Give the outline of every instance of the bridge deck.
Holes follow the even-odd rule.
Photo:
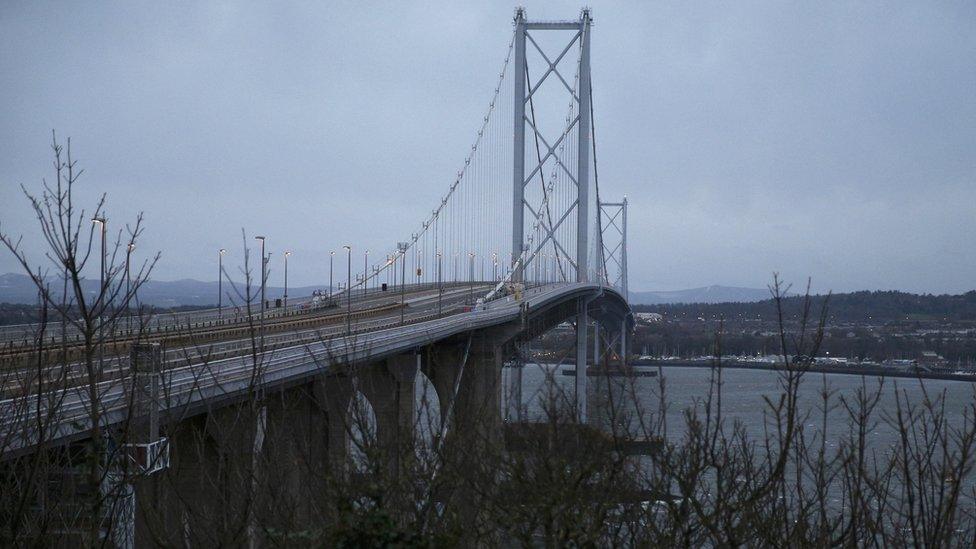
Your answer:
[[[583,297],[596,297],[607,292],[624,302],[615,291],[594,283],[560,283],[528,289],[520,303],[510,296],[491,301],[480,310],[437,316],[437,299],[418,299],[412,304],[409,322],[400,325],[398,311],[373,321],[373,326],[348,335],[333,330],[322,334],[313,341],[296,333],[294,345],[283,344],[278,348],[251,355],[202,362],[164,370],[160,375],[165,401],[160,403],[160,412],[168,417],[184,417],[210,408],[223,401],[239,398],[255,385],[266,388],[297,382],[329,371],[333,365],[370,361],[416,349],[460,334],[506,324],[520,319],[523,305],[530,311]],[[56,420],[44,438],[48,441],[84,436],[88,428],[89,393],[86,387],[59,389],[61,398],[42,398],[38,409],[38,395],[0,400],[0,430],[15,436],[7,453],[29,448],[36,442],[38,436],[25,426],[33,419],[36,408],[45,414],[51,401],[59,402]],[[105,426],[124,421],[128,408],[125,379],[113,379],[97,384]]]

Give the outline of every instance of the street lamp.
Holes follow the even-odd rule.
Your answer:
[[[288,258],[293,252],[286,250],[284,254],[284,308],[287,314],[288,302]]]
[[[347,320],[346,318],[347,335],[351,334],[351,260],[351,245],[344,245],[343,248],[347,250],[347,284],[346,288],[347,298]]]
[[[469,252],[469,302],[473,302],[474,273],[474,259],[475,255],[474,252]]]
[[[442,308],[441,304],[443,292],[442,279],[442,274],[441,276],[442,268],[442,254],[439,250],[436,254],[437,262],[437,276],[438,298],[438,315],[442,314]]]
[[[100,281],[99,302],[101,302],[106,293],[105,285],[106,273],[106,219],[103,217],[92,217],[92,224],[100,224],[101,234],[101,264]],[[100,341],[104,339],[104,328],[101,314],[99,314],[99,324],[98,328]],[[99,364],[102,365],[104,358],[104,341],[101,341],[99,347]],[[104,303],[101,303],[102,308],[99,312],[104,309]]]
[[[366,250],[364,256],[364,262],[363,285],[363,293],[364,297],[366,296],[367,288],[368,264],[368,260],[369,250]]]
[[[127,247],[125,267],[126,288],[125,301],[126,307],[127,329],[131,332],[131,317],[132,317],[129,304],[131,299],[130,292],[131,292],[130,275],[130,257],[132,252],[136,247],[135,243],[129,243]]]
[[[259,240],[261,243],[261,304],[260,308],[262,315],[265,311],[266,285],[266,269],[265,246],[265,236],[254,236],[255,240]]]
[[[401,260],[401,267],[402,271],[401,276],[401,324],[404,324],[405,314],[405,283],[406,277],[405,273],[406,259],[405,253],[410,245],[406,242],[398,242],[397,246]]]
[[[331,298],[333,294],[333,265],[335,252],[334,250],[330,252],[330,269],[329,286],[328,290],[331,303]]]
[[[223,256],[227,251],[221,247],[218,252],[218,319],[222,319],[222,260]]]
[[[101,248],[100,295],[100,299],[105,292],[106,264],[106,219],[103,217],[93,217],[91,221],[94,224],[98,224],[100,227]]]
[[[390,267],[388,270],[388,280],[390,285],[391,291],[396,291],[397,282],[396,271],[396,253],[394,253],[390,255],[389,254],[387,262]]]

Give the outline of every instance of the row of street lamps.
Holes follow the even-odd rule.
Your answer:
[[[403,305],[406,279],[406,250],[408,243],[400,242],[397,250],[398,254],[387,258],[387,265],[394,265],[391,271],[393,278],[393,286],[396,287],[396,273],[395,264],[397,260],[401,260],[401,273],[400,277],[401,295],[401,305]],[[268,274],[268,269],[271,253],[266,253],[265,247],[266,237],[258,234],[254,239],[261,242],[262,269],[261,274],[261,313],[265,312],[267,304],[266,295],[266,289]],[[218,252],[218,316],[222,316],[222,280],[224,272],[222,262],[226,249],[220,248]],[[364,253],[364,267],[362,278],[357,273],[357,281],[362,281],[364,297],[367,293],[369,274],[368,258],[370,253],[367,249]],[[292,252],[287,250],[283,253],[284,259],[284,306],[287,310],[288,298],[288,259]],[[334,260],[336,252],[332,249],[329,253],[329,277],[328,296],[332,298],[334,285]],[[351,294],[352,283],[351,274],[351,245],[344,245],[341,247],[347,251],[347,294]],[[469,252],[469,269],[468,278],[471,285],[469,296],[473,293],[475,252]],[[437,287],[441,290],[442,278],[442,252],[436,252],[437,262]],[[492,253],[493,280],[498,280],[498,262],[497,253]],[[455,272],[454,279],[457,280],[457,268],[456,261],[459,254],[455,252]],[[347,295],[347,310],[351,308],[351,296]],[[374,267],[374,276],[378,273],[378,269]]]
[[[399,259],[401,263],[400,285],[401,289],[401,324],[404,320],[406,275],[406,253],[409,246],[408,242],[399,242],[397,246],[398,255],[387,258],[387,265],[392,267],[393,285],[396,286],[395,262]],[[268,275],[268,266],[271,254],[265,252],[266,236],[256,235],[255,240],[261,241],[261,313],[265,313],[267,306],[266,291]],[[101,241],[100,293],[104,292],[105,281],[107,276],[106,270],[107,220],[103,217],[92,217],[92,223],[99,225]],[[352,287],[351,256],[352,248],[350,244],[341,247],[347,251],[347,323],[347,333],[351,332],[351,301]],[[222,318],[223,300],[222,281],[224,275],[223,257],[228,251],[221,247],[218,251],[218,318]],[[443,294],[442,281],[442,252],[436,252],[437,263],[438,315],[442,312],[441,302]],[[288,305],[288,259],[292,253],[289,249],[283,252],[284,258],[284,288],[283,303],[286,310]],[[126,287],[126,296],[130,294],[130,259],[136,244],[131,243],[127,246],[125,267]],[[363,295],[367,294],[369,274],[368,249],[364,253],[364,269],[362,277]],[[474,259],[476,254],[469,252],[469,280],[471,284],[469,291],[469,298],[473,296],[474,274]],[[329,299],[333,294],[333,273],[335,250],[329,252]],[[497,280],[497,254],[493,254],[493,278]],[[374,268],[374,276],[380,271]],[[455,279],[457,278],[455,265]],[[420,276],[418,269],[418,281]]]
[[[270,254],[265,252],[266,236],[258,235],[254,239],[261,242],[261,312],[265,313],[267,305],[266,292]],[[101,230],[101,255],[100,286],[104,287],[106,275],[106,219],[102,217],[93,217],[92,222],[99,225]],[[406,266],[406,254],[408,243],[398,242],[398,251],[401,262],[401,323],[403,319],[403,308],[405,304]],[[351,300],[351,245],[344,245],[343,249],[347,250],[347,332],[350,328]],[[218,318],[222,318],[222,301],[223,257],[227,250],[221,247],[218,251]],[[283,252],[284,258],[284,288],[283,303],[286,310],[288,305],[288,259],[292,253],[289,249]],[[438,312],[441,312],[440,300],[442,293],[442,253],[437,251],[437,286],[439,291]],[[131,254],[135,247],[135,243],[130,243],[127,248],[125,270],[127,296],[130,291],[129,267]],[[364,251],[364,269],[362,278],[364,297],[368,288],[369,268],[368,264],[369,250]],[[469,270],[468,277],[470,282],[469,297],[473,296],[474,270],[474,259],[476,254],[469,252]],[[333,274],[335,250],[330,252],[329,285],[329,299],[333,294],[334,272]],[[492,253],[493,281],[498,279],[497,269],[498,265],[497,253]],[[545,275],[548,279],[548,258],[542,253],[544,267],[547,271]],[[398,256],[388,257],[387,265],[395,264]],[[393,283],[396,287],[395,266],[392,268],[394,279]],[[457,276],[455,266],[455,281]]]

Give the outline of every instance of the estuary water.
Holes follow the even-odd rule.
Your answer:
[[[851,417],[842,404],[842,400],[852,403],[859,388],[869,393],[881,388],[881,395],[873,416],[867,442],[875,449],[890,447],[898,441],[897,428],[891,422],[897,411],[896,392],[901,395],[901,403],[922,406],[926,399],[933,401],[941,397],[946,421],[949,426],[962,426],[968,417],[972,422],[976,391],[976,384],[962,381],[899,379],[837,374],[808,373],[802,379],[799,394],[799,407],[805,418],[805,426],[809,431],[822,430],[824,424],[822,415],[823,403],[821,395],[825,388],[830,394],[827,416],[827,442],[831,447],[847,432]],[[643,411],[656,413],[660,407],[661,381],[664,381],[664,401],[667,405],[666,422],[668,439],[679,440],[685,432],[684,409],[702,405],[708,394],[712,370],[701,367],[661,367],[660,377],[639,377],[625,383],[633,383],[633,390]],[[751,436],[761,438],[769,410],[764,397],[776,402],[782,393],[780,373],[771,371],[736,369],[724,369],[722,373],[722,410],[727,422],[741,421]],[[563,370],[572,370],[572,366],[547,364],[527,364],[522,371],[522,401],[531,417],[538,419],[543,415],[542,403],[549,392],[546,380],[550,380],[568,396],[574,395],[572,375],[561,375]],[[509,406],[513,403],[516,369],[506,368],[503,375],[505,386],[503,398]],[[594,377],[589,377],[590,404],[599,401]]]

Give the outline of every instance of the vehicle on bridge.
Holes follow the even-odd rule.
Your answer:
[[[302,303],[298,308],[302,310],[309,310],[323,308],[328,308],[337,307],[337,301],[322,290],[314,290],[310,300]]]

